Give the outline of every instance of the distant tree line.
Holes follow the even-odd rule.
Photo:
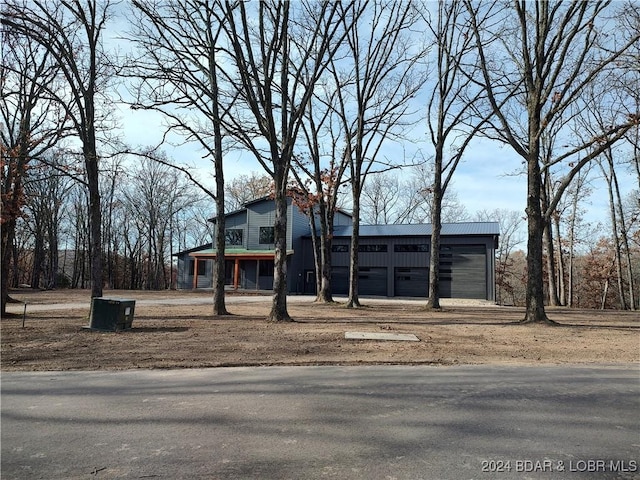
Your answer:
[[[116,158],[103,174],[100,187],[104,222],[102,236],[104,285],[110,289],[168,289],[174,285],[172,254],[198,244],[210,242],[210,232],[205,222],[212,214],[193,186],[172,169],[150,160],[143,160],[136,165],[126,167]],[[15,239],[8,249],[11,256],[9,274],[11,286],[28,285],[33,288],[89,288],[91,280],[89,234],[87,216],[87,198],[85,189],[66,175],[61,175],[47,163],[32,168],[25,186],[26,192],[22,215],[16,225]]]

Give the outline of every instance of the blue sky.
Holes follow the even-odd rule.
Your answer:
[[[476,212],[482,210],[506,209],[520,212],[524,215],[526,196],[526,175],[515,175],[522,167],[522,159],[509,147],[491,140],[479,138],[467,150],[466,155],[454,176],[453,187],[460,202],[464,205],[471,216]],[[161,114],[149,111],[133,111],[121,103],[119,112],[124,140],[133,147],[155,145],[159,144],[163,132]],[[180,164],[192,166],[197,169],[201,179],[213,186],[211,162],[202,159],[202,152],[195,146],[184,145],[178,148],[167,145],[163,147],[168,156]],[[588,211],[587,218],[590,222],[608,224],[608,197],[605,184],[599,177],[599,169],[594,169],[592,184],[593,192],[589,200],[582,206]],[[231,179],[242,174],[247,174],[253,171],[262,172],[262,168],[250,153],[242,154],[235,152],[227,156],[225,167],[226,178]],[[407,142],[402,146],[395,143],[386,146],[384,150],[388,156],[394,155],[394,148],[401,156],[403,146],[409,154],[418,147],[421,139],[426,139],[426,125],[424,120],[415,127],[412,137],[417,141]],[[620,182],[623,195],[627,195],[634,188],[638,189],[637,180],[628,172],[620,172]],[[109,41],[122,44],[116,40],[118,29],[127,30],[125,16],[116,17]],[[418,104],[418,109],[426,111],[426,99],[422,106]]]
[[[453,187],[460,201],[471,215],[480,210],[508,209],[524,213],[526,197],[526,176],[515,174],[522,166],[521,158],[509,147],[487,139],[478,139],[469,147],[465,158],[454,175]],[[161,114],[149,111],[134,111],[120,104],[120,116],[124,140],[133,146],[142,146],[155,145],[161,140],[163,130]],[[594,169],[592,184],[593,191],[590,198],[583,206],[587,211],[587,218],[589,222],[608,224],[608,197],[605,183],[600,177],[598,170]],[[164,149],[169,156],[179,163],[195,167],[203,180],[207,180],[213,185],[211,162],[202,159],[202,153],[196,146],[186,145],[178,147],[166,145]],[[225,173],[227,180],[252,171],[262,172],[262,168],[250,153],[233,153],[226,158]],[[620,181],[623,195],[628,194],[634,187],[634,177],[628,172],[620,172]],[[399,144],[389,145],[387,151],[400,148]]]

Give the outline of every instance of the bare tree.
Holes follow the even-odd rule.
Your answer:
[[[360,201],[365,179],[370,172],[384,169],[385,162],[381,157],[380,152],[383,145],[403,137],[404,130],[416,122],[411,101],[427,80],[424,64],[427,48],[422,43],[422,36],[416,34],[414,27],[418,28],[421,18],[415,6],[408,2],[389,2],[376,0],[372,2],[355,2],[349,6],[340,5],[345,12],[352,11],[353,23],[345,26],[347,33],[343,53],[333,61],[330,70],[336,92],[335,114],[338,118],[344,158],[349,164],[352,201],[353,227],[350,250],[349,294],[347,306],[352,308],[360,305],[358,294],[358,264],[360,209]],[[363,15],[358,13],[366,5]]]
[[[361,202],[361,219],[364,223],[375,224],[384,224],[395,223],[397,208],[401,203],[403,198],[407,193],[402,184],[396,171],[390,171],[370,175],[368,181],[363,188]]]
[[[33,246],[33,264],[30,285],[34,288],[56,288],[59,275],[59,242],[62,218],[67,197],[74,184],[73,180],[64,173],[64,159],[54,153],[46,156],[47,163],[37,163],[31,165],[25,186],[26,202],[25,209],[27,214],[26,223],[32,232]]]
[[[197,201],[192,185],[182,178],[176,170],[150,159],[143,159],[128,175],[129,179],[122,193],[127,205],[128,212],[135,215],[135,220],[144,250],[140,252],[144,257],[144,269],[145,273],[144,288],[149,289],[165,289],[170,287],[169,267],[171,260],[170,256],[171,230],[172,220],[177,213],[189,207]]]
[[[581,169],[624,135],[639,119],[638,113],[619,110],[600,134],[584,143],[572,143],[568,148],[557,151],[545,162],[542,153],[541,139],[551,124],[562,118],[562,122],[570,124],[576,109],[582,109],[582,92],[640,38],[640,32],[619,42],[615,35],[606,37],[608,25],[604,16],[611,11],[607,2],[552,3],[544,1],[527,2],[514,1],[502,11],[495,10],[495,5],[477,4],[464,0],[473,20],[471,33],[474,37],[482,74],[477,80],[487,94],[489,108],[496,117],[484,134],[510,145],[525,161],[527,172],[527,212],[528,226],[527,255],[528,275],[525,322],[552,322],[545,313],[543,273],[543,237],[544,227],[564,192]],[[543,171],[553,167],[565,167],[553,197],[548,199],[544,210],[541,201]],[[500,26],[492,29],[482,28],[475,19],[488,9],[494,10]],[[486,48],[486,36],[499,36],[494,48]]]
[[[252,153],[273,180],[275,207],[274,239],[275,245],[274,290],[273,305],[268,318],[273,321],[290,321],[286,300],[286,228],[287,190],[291,165],[297,139],[315,86],[338,45],[341,26],[338,3],[304,1],[299,3],[263,1],[258,3],[253,11],[248,11],[245,2],[233,3],[227,1],[225,24],[230,46],[230,60],[235,68],[234,81],[238,87],[238,102],[228,120],[230,132],[241,145]]]
[[[581,234],[585,227],[584,220],[584,210],[581,206],[581,202],[592,192],[588,184],[589,168],[587,168],[578,173],[573,183],[567,190],[569,209],[569,215],[567,221],[567,243],[568,255],[567,276],[568,280],[566,305],[570,307],[574,306],[575,265],[576,253],[583,236]]]
[[[112,157],[110,165],[101,164],[101,200],[103,224],[103,250],[105,254],[104,262],[106,275],[105,282],[108,288],[114,289],[120,287],[118,279],[117,270],[120,235],[118,233],[118,220],[121,212],[122,204],[121,200],[116,195],[119,186],[125,179],[124,158],[120,155]]]
[[[419,223],[430,223],[434,206],[434,194],[432,186],[433,172],[433,163],[419,163],[403,169],[404,175],[398,175],[396,170],[391,170],[370,175],[363,189],[361,217],[364,222],[371,223],[391,223],[396,224]],[[468,220],[469,215],[465,207],[460,201],[457,192],[450,183],[440,202],[441,216],[442,222],[460,222]]]
[[[474,53],[473,37],[467,34],[470,28],[469,13],[461,2],[439,0],[436,22],[427,22],[432,36],[436,51],[434,87],[430,94],[427,109],[427,121],[429,129],[429,139],[434,148],[433,175],[429,191],[432,202],[430,221],[432,225],[429,272],[428,298],[427,307],[433,309],[440,309],[440,242],[442,226],[442,214],[443,200],[457,168],[468,146],[478,130],[491,117],[492,111],[481,116],[475,115],[472,106],[478,102],[485,93],[475,85],[473,79],[476,75],[477,63]],[[473,21],[481,25],[487,21],[478,14]]]
[[[227,108],[221,86],[224,82],[219,55],[223,8],[218,0],[187,0],[182,2],[164,1],[152,2],[133,0],[135,21],[129,38],[138,48],[133,70],[126,73],[139,79],[135,94],[136,98],[133,108],[150,109],[161,112],[167,121],[167,132],[172,131],[182,135],[186,142],[195,142],[214,163],[215,193],[193,176],[189,167],[168,163],[186,174],[190,180],[216,202],[216,256],[214,272],[214,315],[227,315],[224,295],[225,265],[225,189],[223,165],[224,139],[222,122]],[[152,157],[159,161],[163,159]]]
[[[1,302],[0,315],[5,314],[10,280],[9,278],[17,218],[21,216],[24,203],[24,180],[33,161],[44,156],[65,134],[65,120],[64,115],[48,92],[55,90],[59,71],[48,52],[42,47],[9,28],[2,28],[2,62],[0,66],[0,86],[1,90],[0,109],[0,137],[1,224]]]
[[[335,114],[339,91],[326,75],[314,89],[314,94],[307,110],[306,118],[302,125],[307,154],[298,154],[295,158],[293,173],[299,189],[304,190],[308,198],[313,199],[313,215],[309,216],[312,233],[312,241],[316,270],[316,301],[324,303],[333,302],[331,279],[332,267],[332,248],[335,216],[341,202],[342,186],[347,182],[346,175],[349,165],[348,159],[340,152],[339,144],[341,123]],[[356,12],[354,18],[363,13],[364,6]]]
[[[261,174],[253,172],[247,175],[240,175],[225,184],[226,211],[234,211],[243,207],[243,205],[250,201],[265,197],[271,194],[273,190],[272,180],[269,175]]]
[[[102,38],[111,6],[110,1],[98,2],[94,0],[67,0],[63,1],[37,0],[26,2],[16,1],[5,2],[4,14],[1,21],[6,27],[39,44],[49,52],[65,79],[67,95],[60,95],[56,98],[71,122],[81,143],[89,198],[89,213],[91,240],[91,263],[92,297],[102,297],[103,283],[101,228],[102,224],[99,185],[99,163],[97,131],[102,121],[98,100],[103,97],[113,73],[104,51]]]

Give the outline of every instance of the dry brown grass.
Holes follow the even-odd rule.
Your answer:
[[[354,310],[345,308],[342,304],[321,305],[295,297],[289,302],[289,311],[296,323],[270,323],[265,320],[270,306],[270,297],[229,296],[228,308],[233,315],[214,318],[210,304],[201,304],[212,294],[199,292],[105,292],[105,296],[135,298],[137,302],[132,330],[116,333],[104,333],[88,330],[89,293],[85,291],[13,292],[14,297],[29,303],[24,328],[21,305],[15,303],[10,309],[17,314],[3,318],[1,324],[1,367],[3,371],[20,370],[70,370],[209,367],[235,365],[292,365],[394,363],[402,364],[559,363],[627,363],[640,361],[640,316],[635,312],[593,311],[561,309],[548,309],[549,316],[563,325],[559,327],[517,324],[525,315],[520,308],[487,306],[449,306],[438,312],[426,312],[419,302],[366,299],[364,308]],[[414,333],[421,342],[357,341],[343,339],[346,331]],[[65,310],[46,305],[70,304]],[[172,299],[185,300],[181,305],[168,304]]]

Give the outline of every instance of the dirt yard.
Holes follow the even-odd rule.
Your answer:
[[[265,321],[270,306],[271,296],[228,295],[227,306],[232,316],[213,317],[209,292],[139,292],[105,291],[105,297],[136,299],[133,329],[117,333],[88,330],[90,297],[88,291],[68,291],[36,292],[25,290],[12,292],[14,298],[27,303],[27,314],[23,318],[23,304],[11,304],[8,309],[12,313],[1,319],[1,371],[31,370],[82,370],[146,368],[179,368],[258,365],[383,364],[430,364],[439,365],[495,363],[525,364],[592,363],[619,363],[640,362],[640,313],[628,312],[548,309],[549,316],[563,325],[557,326],[516,324],[524,316],[523,309],[474,303],[446,304],[441,312],[426,312],[421,301],[363,299],[364,307],[356,310],[346,309],[343,304],[316,304],[308,297],[289,297],[289,312],[296,322],[279,324]],[[400,333],[414,333],[420,342],[345,340],[346,331]]]

